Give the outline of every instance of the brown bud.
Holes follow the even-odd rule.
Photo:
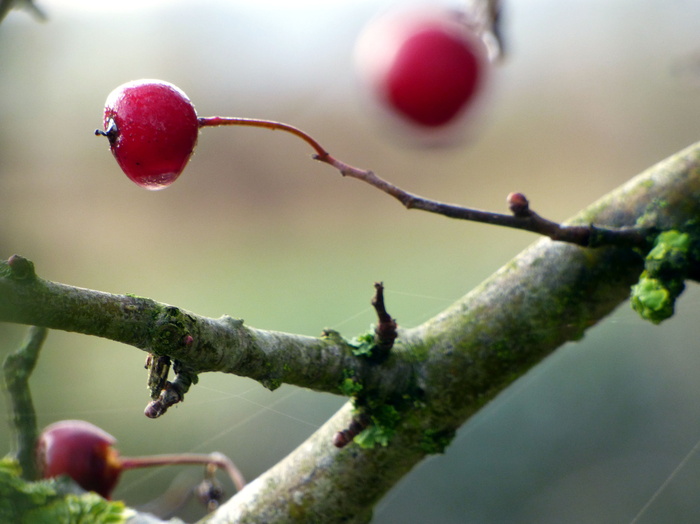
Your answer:
[[[7,263],[12,272],[12,277],[18,280],[26,280],[36,278],[36,276],[33,263],[29,260],[21,256],[15,254],[8,259]]]
[[[342,448],[349,444],[353,437],[348,430],[343,430],[336,433],[333,438],[333,442],[334,446],[338,448]]]
[[[529,202],[526,197],[522,193],[512,192],[507,197],[507,202],[510,210],[514,216],[519,217],[526,217],[530,215]]]

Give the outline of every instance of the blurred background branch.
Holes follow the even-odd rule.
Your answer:
[[[37,19],[44,22],[47,18],[44,12],[35,4],[33,0],[0,0],[0,23],[6,17],[10,10],[15,9],[20,9],[28,11]]]
[[[48,332],[47,328],[31,326],[26,339],[20,348],[6,356],[3,365],[3,372],[4,384],[8,398],[10,421],[15,433],[16,451],[16,456],[22,471],[23,478],[34,481],[37,477],[37,466],[35,458],[35,448],[38,432],[35,412],[29,385],[29,379],[36,365],[43,344]]]

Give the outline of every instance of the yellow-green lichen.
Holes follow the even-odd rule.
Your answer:
[[[352,352],[355,356],[371,358],[372,357],[372,353],[375,347],[375,336],[374,329],[358,336],[351,341],[350,345],[353,347]]]
[[[672,316],[674,312],[674,305],[675,299],[664,285],[659,280],[643,276],[638,283],[632,287],[631,303],[634,310],[643,318],[657,324]]]
[[[378,405],[373,405],[367,412],[372,422],[364,430],[354,437],[354,442],[363,448],[368,449],[374,448],[376,445],[387,446],[394,434],[397,426],[401,419],[401,415],[395,407],[389,404],[382,404]]]
[[[363,387],[361,383],[355,378],[353,372],[349,370],[344,370],[344,377],[339,387],[340,392],[345,396],[350,397],[354,397],[362,391]]]
[[[673,315],[676,298],[681,294],[685,287],[685,280],[692,262],[693,237],[689,233],[676,230],[669,230],[661,233],[657,236],[654,245],[645,258],[645,269],[640,276],[639,282],[631,288],[631,306],[643,318],[657,324]]]
[[[420,442],[421,449],[427,454],[442,454],[452,441],[455,435],[455,431],[445,431],[429,429],[424,432]]]

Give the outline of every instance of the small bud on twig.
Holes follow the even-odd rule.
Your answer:
[[[349,444],[354,438],[357,435],[365,429],[370,424],[371,419],[367,414],[361,413],[361,414],[354,416],[350,423],[349,427],[336,433],[333,438],[333,443],[335,447],[342,448]]]
[[[507,197],[507,202],[510,210],[515,217],[523,218],[531,216],[531,213],[529,207],[529,202],[526,197],[522,193],[512,192]]]
[[[12,277],[18,280],[27,280],[36,278],[36,275],[33,262],[19,255],[14,254],[8,259],[7,263],[12,272]]]
[[[164,414],[168,408],[180,402],[184,401],[184,396],[187,392],[192,384],[198,381],[197,375],[182,369],[179,362],[175,361],[173,366],[176,376],[173,382],[166,381],[158,397],[151,401],[144,410],[144,414],[149,418],[157,418]]]

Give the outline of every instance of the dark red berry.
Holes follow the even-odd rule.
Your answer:
[[[116,484],[123,469],[119,454],[113,446],[117,440],[103,430],[87,422],[79,420],[66,420],[49,425],[39,436],[36,452],[38,468],[43,479],[64,475],[68,475],[85,490],[95,492],[108,499]]]
[[[160,80],[138,80],[121,85],[109,94],[105,105],[104,120],[104,130],[96,133],[108,136],[112,153],[125,174],[137,184],[147,189],[156,190],[166,187],[176,180],[185,167],[192,154],[197,141],[199,126],[196,112],[188,97],[176,86]]]
[[[456,11],[446,9],[420,8],[407,11],[387,13],[371,23],[358,41],[357,60],[360,74],[369,86],[370,90],[379,103],[393,111],[405,122],[423,129],[436,129],[456,122],[473,103],[483,86],[488,68],[487,49],[482,40],[477,37]]]

